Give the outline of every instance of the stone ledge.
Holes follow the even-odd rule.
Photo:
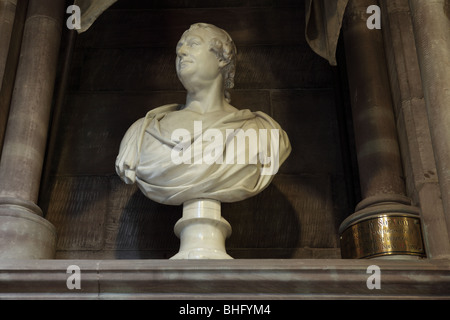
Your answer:
[[[162,260],[5,260],[0,262],[0,299],[276,299],[445,299],[450,299],[450,260],[393,261],[389,260],[313,260],[221,260],[174,261]],[[381,289],[368,290],[366,282],[372,274],[366,271],[370,265],[378,265],[381,270]],[[80,267],[81,290],[67,288],[66,281],[72,275],[66,271],[70,265],[76,265]]]

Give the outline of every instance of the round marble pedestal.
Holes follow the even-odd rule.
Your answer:
[[[178,253],[170,259],[234,259],[226,253],[225,245],[225,241],[231,234],[231,226],[221,215],[221,204],[219,201],[207,199],[197,199],[183,203],[183,216],[176,224],[174,228],[175,233],[180,239],[180,248]]]

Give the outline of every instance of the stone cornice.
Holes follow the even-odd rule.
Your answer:
[[[5,299],[234,299],[425,299],[450,299],[450,260],[423,260],[417,261],[395,260],[313,260],[201,260],[195,261],[141,260],[5,260],[0,262],[0,298]],[[66,269],[73,264],[80,268],[80,281],[81,289],[68,289],[66,282],[71,275]],[[372,265],[377,265],[380,269],[380,289],[368,289],[367,280],[372,274],[366,270]]]

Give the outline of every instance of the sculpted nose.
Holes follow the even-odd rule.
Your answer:
[[[186,45],[183,45],[179,47],[177,51],[177,55],[181,57],[183,57],[187,55]]]

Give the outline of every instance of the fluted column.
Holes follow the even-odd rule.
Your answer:
[[[356,207],[356,212],[346,219],[340,227],[342,257],[347,258],[366,258],[391,255],[404,254],[414,250],[419,255],[423,250],[421,233],[417,234],[420,239],[405,239],[413,236],[409,234],[420,232],[419,209],[411,206],[411,200],[406,196],[402,165],[385,57],[383,38],[381,30],[367,28],[367,8],[377,2],[373,0],[351,0],[348,5],[343,30],[353,117],[362,200]]]
[[[450,1],[446,0],[409,0],[411,11],[421,74],[430,130],[441,192],[448,232],[450,232]]]
[[[11,103],[0,166],[0,258],[52,258],[55,250],[56,238],[54,227],[42,217],[43,213],[37,205],[40,182],[45,152],[50,113],[52,104],[53,92],[63,23],[65,0],[30,0],[25,24],[20,58],[17,72],[14,92]]]

